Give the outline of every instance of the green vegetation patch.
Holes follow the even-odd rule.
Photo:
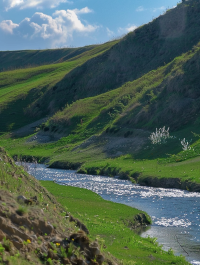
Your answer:
[[[133,230],[131,230],[130,226],[134,226],[134,217],[138,214],[143,212],[125,205],[103,200],[100,196],[91,191],[74,187],[67,186],[63,186],[47,181],[39,181],[48,191],[52,193],[61,204],[66,207],[68,211],[84,223],[90,231],[90,235],[93,239],[97,238],[102,245],[102,250],[108,251],[120,260],[124,260],[124,264],[130,261],[134,264],[142,265],[149,264],[181,264],[185,265],[188,264],[183,257],[175,257],[171,251],[167,252],[163,251],[161,246],[158,245],[155,239],[151,238],[142,238]]]

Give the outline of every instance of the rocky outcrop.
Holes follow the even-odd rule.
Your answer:
[[[136,215],[133,220],[134,220],[134,226],[135,228],[141,226],[146,226],[151,224],[150,217],[148,218],[146,214],[142,213],[140,213]]]
[[[69,221],[71,222],[75,222],[76,226],[77,226],[87,234],[89,234],[89,230],[87,228],[79,219],[75,218],[69,214]],[[68,216],[68,213],[67,214]]]
[[[97,241],[93,242],[88,238],[89,231],[85,225],[78,219],[73,217],[70,213],[66,213],[66,208],[64,208],[56,201],[55,197],[44,188],[40,184],[35,178],[31,176],[21,167],[16,166],[13,160],[6,153],[4,149],[0,147],[0,263],[7,264],[14,264],[10,260],[18,256],[17,264],[22,264],[26,265],[31,264],[59,265],[63,264],[84,265],[97,265],[106,264],[114,265],[118,264],[109,260],[117,260],[111,254],[105,253],[102,255]]]
[[[140,214],[135,215],[133,219],[129,219],[125,221],[126,225],[127,226],[131,228],[132,229],[136,229],[142,227],[147,226],[151,224],[151,219],[147,215],[143,213],[138,213]]]
[[[33,255],[36,255],[40,259],[47,262],[44,264],[54,264],[93,265],[101,265],[105,260],[104,256],[102,255],[97,241],[91,242],[87,235],[89,232],[85,225],[71,215],[66,215],[64,221],[64,226],[67,227],[66,231],[58,229],[48,221],[53,213],[52,213],[48,207],[41,209],[41,205],[38,204],[35,198],[31,199],[32,204],[26,203],[29,199],[22,195],[20,195],[16,198],[6,191],[0,190],[1,197],[0,198],[0,244],[1,250],[9,255],[14,255],[19,251],[26,259],[33,260]],[[71,222],[82,229],[77,232],[71,232],[74,225],[70,226]],[[6,263],[6,255],[3,255],[3,259]],[[58,226],[61,221],[57,221]],[[54,207],[52,211],[56,211]],[[21,210],[27,207],[26,210]]]

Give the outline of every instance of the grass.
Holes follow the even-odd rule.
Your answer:
[[[169,81],[168,76],[172,73],[171,68],[178,67],[175,76],[179,79],[175,83],[178,84],[182,74],[187,75],[187,80],[183,80],[184,86],[180,82],[180,86],[184,88],[184,94],[179,91],[180,98],[197,97],[199,78],[198,72],[194,70],[198,63],[191,62],[187,68],[184,62],[190,55],[190,51],[185,57],[184,53],[190,50],[194,54],[193,46],[199,42],[198,14],[199,2],[192,0],[187,5],[182,4],[154,20],[150,23],[141,27],[130,33],[121,40],[106,43],[102,45],[73,49],[65,49],[38,51],[5,52],[5,57],[9,61],[15,61],[16,57],[27,58],[36,62],[39,57],[39,65],[42,60],[47,63],[58,62],[55,58],[60,59],[61,63],[57,63],[25,69],[4,72],[0,73],[0,107],[1,133],[6,132],[23,126],[30,122],[54,113],[65,108],[65,104],[70,104],[78,99],[98,95],[122,86],[129,81],[139,79],[143,87],[139,87],[137,83],[133,83],[139,91],[131,92],[126,97],[133,96],[124,107],[124,100],[114,94],[114,99],[122,101],[115,105],[109,104],[110,110],[105,105],[97,110],[104,111],[99,116],[107,116],[108,112],[112,116],[118,116],[117,113],[123,115],[119,118],[119,124],[129,122],[135,124],[139,127],[151,128],[155,126],[160,126],[161,116],[165,117],[163,123],[174,119],[173,128],[180,119],[176,102],[170,106],[170,111],[167,111],[167,107],[163,102],[162,98],[167,102],[173,102],[177,94],[169,91],[173,84],[169,84],[166,89],[159,87],[165,85]],[[185,27],[181,35],[174,38],[164,34],[180,32],[174,25],[179,26],[182,11],[187,18],[184,22]],[[173,61],[178,55],[179,59],[168,66],[162,74],[155,69]],[[193,84],[194,90],[189,96],[185,91],[187,84]],[[135,100],[139,105],[127,113],[127,105],[133,106]],[[92,133],[92,129],[97,123],[90,121],[88,136]],[[141,76],[151,72],[152,80],[149,75],[140,80]],[[53,118],[57,119],[63,119],[62,115]],[[98,130],[102,130],[101,120]],[[186,103],[180,100],[179,106]],[[144,102],[155,103],[150,106]],[[198,50],[194,53],[198,56]],[[189,120],[189,116],[184,119]],[[18,60],[15,64],[19,65]],[[146,85],[144,80],[146,78]],[[124,90],[129,91],[123,87]]]
[[[38,66],[56,63],[57,62],[62,62],[70,59],[78,55],[80,56],[82,53],[88,51],[92,49],[98,45],[89,45],[91,46],[87,46],[79,48],[66,48],[58,49],[36,50],[14,51],[12,51],[0,52],[0,71],[12,70],[20,68],[32,68]]]
[[[200,43],[193,50],[177,58],[169,64],[149,73],[141,78],[132,82],[128,82],[121,87],[112,91],[93,97],[82,99],[68,105],[50,118],[43,126],[43,131],[47,130],[53,134],[55,131],[66,136],[59,140],[51,143],[41,144],[34,142],[27,143],[29,137],[14,139],[5,136],[0,138],[0,144],[6,147],[12,156],[26,156],[27,160],[33,156],[38,158],[38,161],[50,160],[50,164],[59,166],[58,161],[65,169],[74,165],[81,167],[82,172],[112,175],[117,174],[133,176],[136,172],[143,176],[149,176],[162,178],[166,177],[170,178],[175,177],[199,183],[199,168],[198,164],[200,151],[200,143],[198,134],[200,133],[199,120],[200,114],[196,104],[191,105],[189,115],[187,108],[176,111],[171,114],[170,106],[174,104],[179,108],[177,104],[182,104],[182,96],[186,98],[188,93],[193,94],[197,93],[196,88],[198,81],[195,73],[193,76],[193,81],[190,86],[186,83],[191,73],[191,62],[199,60],[200,48]],[[117,137],[133,139],[136,137],[140,137],[146,140],[145,144],[137,152],[129,146],[125,148],[115,147],[113,154],[121,150],[125,154],[118,158],[111,158],[112,154],[105,149],[109,136],[114,141]],[[159,145],[152,145],[148,139],[150,132],[161,125],[170,126],[170,134],[174,137],[165,144]],[[193,150],[182,152],[180,140],[184,138],[189,140]],[[180,79],[180,74],[182,80],[178,87],[174,86],[173,90],[168,89]],[[92,142],[89,139],[95,135],[97,139]],[[164,112],[169,112],[168,116],[162,116]],[[176,99],[172,104],[171,101],[174,96]],[[22,115],[22,120],[26,116]]]
[[[4,72],[0,73],[0,106],[1,132],[11,131],[11,129],[15,129],[27,124],[31,121],[37,120],[39,116],[44,117],[46,114],[45,105],[43,109],[41,105],[41,109],[39,114],[32,111],[32,115],[28,115],[30,106],[34,101],[38,101],[48,90],[53,88],[68,73],[73,69],[77,67],[85,62],[90,59],[104,52],[117,42],[111,42],[95,47],[91,50],[85,52],[80,55],[73,58],[68,61],[51,65],[46,65],[33,68],[29,69],[22,69],[11,71]]]
[[[125,175],[133,177],[135,173],[140,173],[141,177],[149,176],[161,178],[181,178],[183,181],[188,180],[193,182],[200,183],[200,168],[199,164],[200,158],[200,140],[195,139],[191,150],[187,151],[181,151],[181,145],[179,140],[176,138],[168,141],[168,143],[160,145],[153,145],[149,142],[148,149],[145,145],[140,159],[135,158],[134,155],[129,154],[115,158],[107,158],[105,153],[94,144],[87,148],[83,152],[79,152],[79,149],[71,151],[76,145],[70,145],[65,139],[55,144],[49,144],[37,145],[34,143],[26,144],[22,142],[26,140],[17,139],[14,141],[10,139],[8,140],[4,140],[4,146],[6,146],[13,156],[18,154],[18,158],[21,156],[26,155],[28,160],[33,156],[38,157],[38,161],[45,161],[48,157],[52,157],[52,163],[58,161],[62,162],[63,166],[67,168],[79,163],[79,166],[83,172],[93,174],[100,174],[113,176],[114,175]],[[172,154],[174,147],[177,143],[178,153]],[[183,135],[187,135],[185,130]],[[145,159],[145,155],[150,157]]]
[[[161,247],[157,243],[155,239],[151,238],[142,238],[134,231],[130,230],[128,223],[133,221],[136,214],[141,213],[141,211],[128,206],[103,200],[100,196],[90,191],[83,189],[67,186],[63,186],[47,181],[41,181],[40,183],[53,194],[61,205],[67,207],[67,211],[80,220],[86,225],[90,232],[90,236],[94,239],[97,237],[102,246],[106,245],[106,252],[109,252],[119,259],[124,261],[124,264],[131,261],[135,264],[187,264],[183,257],[175,257],[170,251],[168,252],[163,251]]]
[[[169,163],[167,159],[151,160],[134,161],[131,156],[126,156],[114,159],[109,159],[100,161],[92,162],[88,162],[84,164],[83,169],[88,173],[92,172],[96,174],[105,174],[113,176],[114,175],[119,175],[123,176],[123,174],[134,178],[136,173],[141,177],[145,177],[170,178],[179,178],[183,181],[190,181],[200,183],[200,168],[199,164],[200,158],[191,159],[186,162],[173,163]]]
[[[28,211],[28,208],[24,206],[20,206],[17,210],[16,213],[21,216],[25,215]]]
[[[151,177],[160,178],[178,178],[182,180],[200,183],[200,170],[199,166],[200,142],[198,134],[200,134],[199,81],[199,74],[200,52],[198,20],[198,2],[191,0],[188,5],[181,4],[176,8],[169,11],[163,16],[129,34],[121,40],[92,47],[85,50],[74,51],[73,55],[63,51],[49,59],[52,63],[57,55],[61,61],[52,64],[0,73],[0,135],[0,145],[6,147],[10,154],[27,160],[36,157],[39,162],[47,161],[53,166],[68,168],[78,168],[82,172],[94,174],[129,176],[134,182],[138,178]],[[138,211],[130,207],[105,201],[94,193],[76,188],[59,186],[50,182],[41,182],[46,188],[56,196],[59,202],[88,226],[92,238],[98,237],[101,242],[105,241],[108,251],[127,264],[184,264],[188,263],[181,257],[174,257],[170,250],[167,254],[157,244],[154,239],[142,239],[127,227],[127,222],[131,220]],[[35,189],[42,192],[41,187],[21,169],[0,159],[0,179],[4,189],[30,196],[35,195]],[[47,122],[41,126],[40,130],[54,135],[58,133],[64,137],[57,141],[43,144],[35,142],[27,142],[31,135],[21,138],[15,138],[7,133],[45,117],[49,118]],[[151,145],[147,138],[151,132],[164,125],[170,128],[171,133],[174,137],[165,144],[159,145]],[[126,139],[146,139],[137,153],[134,147],[126,144],[125,148],[117,147],[117,140]],[[172,25],[179,25],[179,17],[183,10],[187,17],[184,30],[180,36],[174,38],[177,29]],[[192,150],[182,152],[180,139],[191,140]],[[106,149],[108,139],[112,139],[115,144],[112,152]],[[45,191],[40,198],[40,202],[48,201],[49,193]],[[119,157],[114,157],[118,150],[122,153]]]
[[[51,182],[39,182],[25,172],[23,168],[15,165],[10,157],[6,154],[4,150],[0,148],[0,176],[1,190],[6,190],[10,192],[16,197],[20,194],[24,195],[28,198],[37,195],[39,202],[39,207],[43,207],[48,203],[48,210],[43,209],[45,215],[48,214],[48,219],[52,223],[56,223],[57,226],[56,230],[61,228],[65,230],[70,228],[73,231],[77,229],[73,225],[69,226],[68,222],[63,218],[65,214],[64,208],[74,216],[83,221],[86,225],[90,232],[89,238],[93,240],[97,238],[105,256],[112,258],[112,255],[116,255],[116,258],[123,260],[122,264],[144,264],[174,264],[188,264],[183,257],[175,257],[171,251],[166,252],[156,243],[155,239],[150,238],[144,239],[139,236],[128,227],[130,223],[134,225],[134,216],[142,211],[123,205],[103,200],[99,195],[87,190],[71,187],[60,186]],[[12,265],[21,264],[34,264],[22,258],[21,254],[17,254],[9,258]],[[3,253],[9,242],[6,241],[6,245],[1,243],[0,250]],[[29,206],[31,211],[32,208],[37,206]],[[4,200],[6,198],[4,194]]]
[[[2,203],[1,215],[6,218],[6,222],[12,225],[11,216],[17,210],[24,214],[24,211],[18,203],[16,198],[20,195],[25,195],[27,199],[37,195],[37,204],[27,206],[27,216],[22,218],[19,229],[27,234],[34,229],[30,223],[37,215],[37,220],[44,220],[56,225],[56,232],[59,234],[63,234],[67,237],[68,235],[77,231],[75,225],[64,218],[65,214],[64,209],[48,191],[43,187],[40,184],[36,179],[28,174],[22,167],[16,166],[14,162],[1,147],[0,150],[0,185],[1,205]],[[42,262],[38,254],[39,249],[35,251],[31,250],[28,252],[30,260],[25,256],[24,249],[17,250],[13,248],[11,240],[1,238],[0,243],[0,264],[20,265],[21,264],[25,265],[30,264],[44,264],[44,259]],[[25,241],[23,235],[22,237],[24,246],[31,244],[30,238]],[[42,237],[38,237],[38,244],[43,244]],[[3,225],[2,230],[6,234],[7,229]],[[42,217],[38,217],[42,208]],[[19,237],[24,233],[19,232]],[[28,225],[26,220],[29,220]],[[45,237],[48,234],[44,234]],[[8,251],[10,251],[9,256]]]

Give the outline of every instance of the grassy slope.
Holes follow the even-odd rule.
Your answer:
[[[52,216],[54,219],[53,223],[57,223],[58,228],[62,227],[62,232],[67,229],[67,223],[63,221],[63,215],[59,213],[62,212],[63,208],[49,192],[43,187],[40,184],[35,178],[31,176],[25,171],[23,167],[16,166],[14,162],[10,156],[0,146],[0,196],[1,194],[0,204],[8,207],[7,219],[8,224],[10,216],[9,207],[10,203],[7,204],[6,197],[4,191],[8,191],[16,201],[16,196],[23,195],[28,198],[33,196],[37,196],[39,204],[39,210],[41,211],[41,206],[43,209],[48,202],[49,207],[48,214],[45,213],[43,217],[48,218],[49,222]],[[0,264],[4,264],[4,265],[8,263],[12,265],[17,265],[40,264],[44,264],[31,250],[29,254],[32,257],[28,260],[23,252],[14,251],[10,258],[9,254],[6,262],[2,262],[3,255],[0,252]],[[27,206],[26,211],[28,212],[36,209],[36,206]],[[55,207],[57,208],[56,212],[58,216],[55,216]],[[0,242],[1,252],[2,250],[1,242]],[[23,227],[24,223],[21,223],[22,227]],[[0,226],[0,230],[4,230]],[[12,205],[13,208],[16,205]],[[71,229],[74,227],[72,225]],[[17,206],[20,208],[20,205]],[[49,213],[51,216],[50,218]]]
[[[91,46],[87,46],[79,48],[68,48],[56,49],[38,50],[16,51],[8,51],[0,52],[0,72],[3,71],[16,69],[21,68],[27,68],[39,66],[43,65],[52,64],[58,62],[62,62],[70,59],[74,57],[92,49],[98,45],[89,45]]]
[[[26,124],[28,120],[33,121],[47,115],[51,115],[56,110],[61,109],[67,104],[84,97],[96,95],[117,87],[129,80],[134,80],[151,70],[167,63],[177,56],[186,51],[191,49],[200,39],[199,25],[200,23],[198,13],[200,9],[200,3],[193,0],[186,4],[179,4],[177,8],[170,10],[164,15],[130,33],[120,41],[112,42],[100,45],[88,51],[81,53],[85,49],[89,49],[93,46],[75,50],[71,59],[62,57],[65,52],[71,54],[70,50],[36,51],[1,54],[10,61],[10,56],[16,59],[20,56],[24,56],[28,58],[29,54],[33,54],[33,58],[38,56],[46,58],[50,54],[49,58],[60,57],[64,60],[69,59],[66,63],[40,67],[31,69],[8,72],[0,74],[0,85],[1,95],[0,110],[2,114],[0,118],[1,122],[1,131],[7,131],[21,126]],[[20,120],[19,125],[18,115],[23,116],[26,112],[26,117]],[[4,111],[5,106],[9,101],[9,108]]]
[[[89,230],[92,238],[100,237],[101,239],[105,240],[106,250],[115,255],[118,259],[123,260],[130,261],[134,264],[142,265],[149,264],[186,264],[188,263],[181,258],[170,255],[170,251],[167,253],[162,250],[157,244],[154,239],[146,239],[142,238],[125,225],[131,221],[134,215],[141,212],[137,210],[127,206],[103,200],[100,196],[90,191],[83,189],[72,187],[61,186],[52,182],[45,181],[41,181],[41,184],[51,192],[62,205],[67,207],[68,211],[85,223]]]
[[[55,89],[59,87],[57,84],[69,71],[95,56],[97,56],[115,44],[115,42],[111,42],[95,47],[94,49],[85,52],[80,55],[75,56],[73,60],[62,63],[37,67],[35,68],[11,71],[4,72],[0,73],[0,110],[1,132],[9,131],[9,130],[21,127],[52,112],[60,107],[58,102],[54,107],[47,98],[46,100],[47,104],[40,105],[36,104],[34,111],[29,111],[29,105],[40,98],[47,90],[51,90],[53,95]]]
[[[153,129],[164,125],[168,126],[174,131],[182,129],[192,123],[198,125],[200,116],[199,101],[200,103],[200,94],[198,85],[200,81],[198,64],[200,64],[200,43],[192,49],[193,50],[175,59],[167,65],[150,72],[139,79],[135,81],[126,83],[121,87],[115,90],[96,96],[77,101],[69,106],[69,105],[63,110],[58,112],[48,121],[47,125],[52,131],[52,127],[56,128],[69,134],[73,131],[86,131],[93,128],[93,132],[89,135],[100,133],[108,126],[110,122],[114,123],[119,128],[126,127],[130,129],[138,128],[139,129]],[[80,122],[81,118],[83,122],[81,126]]]
[[[199,18],[200,3],[194,0],[190,0],[185,4],[179,4],[176,8],[169,10],[163,15],[154,20],[150,23],[143,26],[128,34],[109,50],[100,56],[88,61],[83,65],[75,69],[63,78],[59,84],[60,89],[56,90],[54,97],[50,97],[49,93],[44,94],[44,100],[41,99],[37,102],[44,103],[46,97],[56,100],[62,98],[63,103],[75,101],[80,98],[98,95],[102,93],[116,88],[128,81],[132,81],[155,69],[168,63],[178,56],[192,49],[200,40],[200,16]]]
[[[66,167],[68,162],[74,164],[79,163],[87,163],[82,165],[82,170],[89,172],[113,175],[120,172],[126,172],[131,176],[137,171],[147,176],[172,177],[179,177],[199,182],[199,178],[198,159],[191,163],[185,164],[179,162],[198,157],[200,150],[200,144],[198,137],[194,137],[193,132],[199,133],[199,92],[198,85],[200,81],[198,73],[198,66],[200,58],[200,45],[197,45],[193,50],[177,58],[169,64],[149,73],[136,81],[130,82],[117,89],[98,96],[77,101],[63,110],[55,114],[45,125],[53,134],[55,130],[64,132],[67,136],[56,142],[47,144],[25,143],[26,139],[16,139],[14,142],[10,139],[2,139],[1,143],[7,147],[12,155],[24,155],[51,158],[52,162],[61,161]],[[97,135],[102,134],[102,137],[123,137],[128,131],[134,133],[130,137],[135,137],[135,128],[151,129],[163,125],[170,126],[173,130],[172,134],[174,138],[169,140],[167,144],[153,146],[149,143],[142,149],[136,153],[131,148],[127,148],[128,158],[122,157],[118,159],[106,159],[107,155],[102,146],[98,147],[98,143],[84,147],[84,144],[78,149],[73,148],[92,135]],[[181,145],[179,140],[184,138],[189,139],[193,138],[193,149],[186,152],[181,152]],[[143,130],[141,133],[148,139],[150,132]],[[144,161],[138,161],[135,159],[151,159]],[[189,104],[181,104],[190,99]],[[159,164],[157,160],[163,158]],[[165,155],[167,154],[173,154],[173,156]]]
[[[121,264],[128,264],[127,261],[134,260],[136,264],[141,264],[141,260],[145,264],[173,264],[188,264],[183,258],[174,256],[171,252],[164,252],[157,244],[154,239],[143,239],[133,232],[127,227],[130,222],[134,225],[134,216],[142,212],[138,210],[127,206],[106,201],[92,192],[82,189],[77,188],[60,186],[51,182],[41,182],[42,186],[36,179],[27,174],[23,168],[15,165],[12,160],[1,147],[0,150],[0,189],[8,191],[15,197],[19,195],[25,195],[26,197],[37,196],[41,207],[45,207],[48,202],[48,210],[44,212],[46,218],[56,224],[58,231],[60,228],[73,231],[74,227],[63,219],[63,209],[67,207],[71,214],[85,222],[90,232],[90,237],[93,241],[99,234],[99,238],[104,240],[107,247],[104,251],[105,256],[112,257],[106,253],[109,252],[121,260],[125,261]],[[35,260],[35,263],[27,260],[23,258],[23,252],[10,259],[10,265],[20,264],[42,264],[39,260]],[[52,215],[52,220],[50,220],[48,214]],[[6,204],[5,197],[3,196],[4,201],[4,205]],[[124,246],[128,246],[129,249],[124,249]],[[33,257],[34,253],[28,253]],[[31,212],[32,206],[29,206]],[[57,209],[55,213],[55,206]]]
[[[133,44],[136,40],[141,42],[142,37],[138,39],[137,34],[142,35],[147,31],[153,36],[147,40],[156,40],[155,36],[159,31],[149,30],[160,25],[164,26],[163,21],[169,20],[168,26],[159,36],[159,40],[164,38],[162,34],[166,35],[165,44],[170,42],[174,55],[181,40],[186,34],[196,41],[198,37],[198,30],[195,38],[192,37],[198,22],[194,23],[193,19],[196,15],[200,7],[196,1],[190,1],[187,5],[181,4],[175,9],[168,11],[166,15],[160,17],[151,23],[130,34],[117,44],[109,43],[87,52],[85,57],[84,53],[65,63],[41,67],[45,71],[49,72],[31,84],[31,89],[41,81],[41,90],[36,93],[28,87],[30,102],[26,102],[27,96],[19,92],[22,88],[21,84],[15,84],[21,88],[15,90],[19,99],[10,105],[10,111],[6,110],[1,112],[1,130],[8,130],[28,122],[29,116],[24,116],[23,111],[33,116],[31,121],[62,108],[62,111],[57,112],[46,124],[45,129],[52,134],[62,132],[67,136],[56,142],[38,145],[35,141],[27,144],[25,138],[14,140],[2,138],[0,143],[7,147],[12,155],[18,155],[35,156],[39,158],[51,159],[51,162],[59,161],[63,163],[63,166],[68,167],[68,162],[78,165],[86,163],[82,169],[87,171],[100,165],[94,172],[99,172],[111,174],[108,166],[110,162],[106,160],[110,155],[105,151],[104,144],[105,138],[100,137],[99,141],[77,147],[90,137],[94,135],[100,135],[111,138],[128,136],[133,138],[137,135],[141,136],[148,140],[151,131],[157,127],[170,126],[172,133],[176,138],[170,140],[168,144],[156,146],[152,146],[148,143],[137,153],[130,146],[125,150],[125,154],[131,154],[130,165],[134,159],[136,164],[130,168],[128,174],[132,175],[135,171],[145,173],[142,168],[146,169],[146,175],[161,177],[165,176],[189,178],[199,182],[198,175],[193,173],[191,166],[187,165],[187,170],[182,170],[182,164],[178,163],[176,169],[170,173],[162,167],[165,161],[158,166],[163,168],[157,171],[156,167],[151,167],[158,162],[152,159],[166,159],[167,154],[173,154],[167,162],[178,162],[199,156],[199,139],[194,137],[192,132],[200,133],[199,124],[200,115],[199,108],[199,82],[200,46],[199,44],[190,51],[176,58],[168,64],[150,72],[135,81],[128,82],[119,88],[97,96],[79,100],[63,108],[63,102],[71,101],[75,97],[80,98],[79,89],[74,82],[74,88],[69,92],[66,88],[67,84],[63,85],[63,80],[68,81],[63,76],[67,68],[72,69],[71,65],[95,56],[82,66],[89,71],[83,84],[87,81],[88,75],[92,81],[92,77],[89,67],[99,59],[103,63],[102,58],[108,58],[108,54],[122,45]],[[170,26],[176,17],[180,19],[188,18],[182,32],[181,36],[177,37],[175,27],[174,32]],[[194,150],[186,152],[181,152],[181,145],[179,139],[192,139]],[[117,168],[116,172],[126,171],[126,161],[123,156],[120,160],[114,160]],[[8,80],[11,72],[4,72],[2,79],[2,91],[9,91]],[[25,76],[25,72],[16,71],[18,78],[12,80],[20,83],[32,81]],[[11,86],[12,93],[4,94],[2,107],[6,105],[11,94],[11,103],[14,94]],[[12,111],[15,106],[20,109],[18,121]],[[151,159],[145,162],[145,167],[141,168],[141,162],[135,159]],[[101,51],[107,50],[103,55],[95,57]],[[155,60],[163,56],[162,52],[153,59]],[[83,68],[79,66],[77,71],[81,73]],[[52,73],[52,66],[57,69]],[[108,84],[103,78],[102,83]],[[34,101],[34,96],[40,100]],[[115,153],[121,149],[115,148]],[[58,82],[59,76],[62,82]],[[30,107],[26,107],[31,101]],[[37,71],[39,67],[31,72]],[[168,34],[172,34],[169,39]],[[189,48],[189,44],[184,47]],[[27,74],[31,74],[28,69]],[[74,76],[71,71],[70,76]]]

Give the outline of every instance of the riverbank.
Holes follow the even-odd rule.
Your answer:
[[[48,168],[53,168],[71,170],[76,170],[79,174],[99,175],[104,176],[117,177],[123,180],[129,180],[135,184],[143,186],[178,189],[185,190],[192,192],[200,192],[200,165],[199,167],[200,158],[199,157],[182,162],[177,163],[171,162],[173,163],[161,163],[156,160],[134,160],[128,156],[119,158],[96,161],[87,162],[83,163],[75,161],[76,162],[68,161],[57,161],[51,162],[45,158],[40,158],[29,156],[22,156],[20,160],[28,162],[33,162],[40,161],[40,163],[45,163],[49,164]],[[17,160],[16,156],[13,157]]]
[[[27,173],[22,167],[16,166],[14,162],[1,147],[0,149],[0,264],[19,265],[40,265],[83,264],[87,264],[93,265],[93,260],[95,256],[92,250],[98,250],[98,254],[96,258],[96,264],[101,265],[103,260],[108,265],[108,260],[105,253],[104,257],[100,250],[97,242],[92,242],[90,238],[83,232],[78,231],[77,227],[83,224],[75,224],[72,215],[70,220],[66,218],[66,213],[65,208],[58,203],[53,195],[51,194],[43,187],[39,183],[35,178]],[[112,265],[115,258],[110,255],[109,259]],[[85,250],[83,255],[81,250]]]
[[[110,265],[118,264],[123,265],[138,264],[172,264],[183,265],[190,264],[182,257],[178,257],[174,256],[172,251],[164,252],[154,239],[150,238],[144,239],[137,235],[132,229],[143,224],[149,224],[150,220],[147,214],[134,208],[106,201],[94,193],[81,189],[76,190],[72,187],[68,187],[60,186],[52,182],[42,182],[43,188],[38,181],[27,173],[23,168],[15,165],[13,160],[8,156],[4,150],[0,148],[0,219],[2,223],[0,227],[0,250],[0,262],[6,263],[7,262],[12,265],[19,264],[71,264],[71,257],[73,256],[73,264],[77,264],[74,260],[86,260],[92,265],[98,265],[103,261],[98,258],[103,255],[105,264]],[[91,254],[81,254],[79,246],[89,248],[81,243],[82,238],[78,232],[80,228],[89,231],[89,236],[84,236],[91,245],[97,237],[99,255],[87,256]],[[16,199],[19,195],[29,205],[20,204]],[[66,249],[67,243],[73,245],[72,253]],[[43,226],[49,229],[46,233],[42,232]],[[38,224],[35,220],[36,214],[40,221]],[[16,250],[12,244],[14,244],[20,248]],[[13,236],[13,231],[17,233],[17,237]],[[69,252],[63,252],[63,247]],[[34,235],[37,228],[39,232]],[[7,234],[9,230],[12,234]]]
[[[105,200],[122,204],[145,211],[151,216],[153,223],[151,227],[148,231],[142,232],[142,236],[147,237],[157,237],[159,244],[163,245],[163,249],[167,251],[171,248],[174,250],[177,255],[183,255],[193,264],[197,264],[200,260],[200,255],[196,250],[200,248],[199,239],[200,241],[200,230],[199,225],[200,217],[199,213],[200,193],[184,191],[177,189],[169,189],[148,187],[137,185],[133,185],[129,180],[121,180],[118,178],[114,178],[101,176],[78,174],[73,170],[52,169],[48,168],[44,165],[42,165],[28,164],[27,167],[29,171],[33,175],[39,180],[49,181],[53,181],[61,185],[77,187],[90,190],[101,196]]]
[[[113,159],[109,159],[100,161],[95,161],[87,162],[82,164],[77,162],[55,161],[49,165],[50,168],[67,169],[77,170],[77,173],[84,174],[98,175],[114,177],[117,176],[121,179],[129,180],[137,184],[144,186],[166,188],[172,188],[185,190],[193,192],[200,192],[200,174],[199,157],[182,162],[166,161],[166,159],[161,160],[133,160],[130,156],[126,156]]]
[[[171,188],[175,188],[192,191],[200,192],[200,141],[198,136],[189,150],[181,151],[180,145],[175,151],[173,148],[177,143],[177,139],[186,135],[191,137],[191,130],[197,131],[197,127],[192,127],[184,131],[176,134],[168,143],[155,145],[150,144],[144,148],[138,153],[134,155],[134,150],[126,145],[127,151],[131,153],[125,155],[120,151],[117,156],[110,157],[103,145],[105,136],[97,136],[87,140],[90,145],[86,146],[80,145],[80,142],[70,142],[66,136],[57,141],[45,143],[38,143],[35,140],[29,141],[36,136],[34,135],[23,138],[13,139],[11,135],[0,137],[0,143],[9,151],[10,155],[17,160],[31,162],[35,160],[39,163],[43,163],[48,164],[50,168],[69,169],[77,170],[78,173],[108,176],[112,177],[117,176],[122,179],[128,179],[135,183],[142,185],[146,185],[154,187]]]
[[[173,252],[170,250],[167,252],[163,251],[162,247],[158,245],[155,238],[142,238],[135,232],[138,230],[132,229],[136,226],[135,220],[139,218],[141,221],[142,212],[128,206],[108,201],[106,201],[94,192],[84,189],[68,186],[59,185],[49,181],[41,181],[40,183],[49,191],[53,194],[61,205],[66,206],[68,211],[84,223],[85,223],[90,232],[90,234],[93,239],[100,238],[103,247],[105,245],[105,250],[111,253],[120,260],[126,260],[132,264],[189,264],[180,257],[173,256]],[[142,223],[148,223],[150,219],[144,219]],[[136,215],[136,219],[132,217]]]

